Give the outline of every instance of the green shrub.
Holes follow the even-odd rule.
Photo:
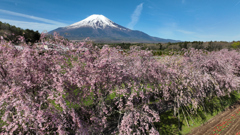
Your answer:
[[[235,49],[240,48],[240,42],[233,42],[235,43],[231,44],[231,47]]]

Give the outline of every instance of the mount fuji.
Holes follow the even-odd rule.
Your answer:
[[[55,32],[60,33],[58,34],[70,40],[82,40],[87,38],[88,36],[92,41],[96,42],[113,43],[113,42],[117,43],[128,42],[149,43],[156,43],[160,42],[164,43],[169,42],[180,42],[179,40],[163,39],[164,38],[153,37],[143,32],[129,29],[117,24],[109,19],[102,15],[100,15],[94,14],[81,21],[75,23],[65,27],[61,27],[56,29],[49,32],[49,34],[53,34]]]

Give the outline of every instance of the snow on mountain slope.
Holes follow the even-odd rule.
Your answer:
[[[100,29],[104,29],[106,26],[115,27],[117,28],[118,26],[113,22],[104,16],[102,15],[93,14],[95,15],[92,15],[83,20],[68,26],[65,28],[71,29],[87,26],[89,26],[95,29],[100,28]]]
[[[132,30],[122,26],[114,22],[102,15],[94,14],[81,21],[77,22],[65,27],[60,27],[56,29],[49,32],[49,34],[53,34],[55,32],[59,33],[59,35],[64,36],[64,37],[69,39],[70,40],[82,40],[87,38],[88,36],[92,41],[97,42],[102,42],[106,43],[106,42],[110,43],[114,42],[118,43],[123,42],[144,42],[148,43],[169,42],[176,42],[176,41],[169,39],[164,39],[150,36],[147,34],[143,32],[136,30]]]

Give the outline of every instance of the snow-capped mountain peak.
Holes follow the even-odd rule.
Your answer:
[[[103,29],[107,26],[114,27],[119,27],[115,25],[116,24],[104,16],[102,15],[94,14],[90,16],[83,20],[68,26],[66,28],[70,29],[82,27],[86,26],[90,27],[88,26],[95,28],[93,29],[101,28],[99,29]]]
[[[88,37],[93,41],[97,43],[97,42],[106,43],[134,42],[156,43],[163,42],[165,43],[170,42],[176,42],[175,40],[165,39],[150,36],[147,34],[143,32],[135,30],[132,30],[122,26],[114,22],[102,15],[94,14],[81,21],[75,23],[71,25],[64,27],[60,27],[56,29],[49,32],[49,34],[54,34],[54,32],[56,32],[60,35],[71,40],[84,40]]]

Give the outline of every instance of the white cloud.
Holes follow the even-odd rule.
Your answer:
[[[153,7],[152,6],[148,6],[148,8],[153,9]]]
[[[133,28],[136,24],[138,21],[142,11],[143,5],[143,3],[142,3],[138,5],[133,13],[131,17],[132,20],[131,21],[128,25],[128,28],[133,29]]]
[[[164,26],[172,29],[174,29],[178,27],[178,24],[175,22],[166,22],[162,25],[166,25]]]
[[[184,34],[194,34],[195,32],[188,31],[184,30],[179,30],[181,29],[177,30],[175,30]]]
[[[234,5],[237,6],[240,2],[240,1],[239,1]]]
[[[158,30],[157,30],[159,35],[158,37],[170,39],[170,38],[174,38],[176,35],[175,30],[177,29],[178,25],[176,22],[167,22],[163,23],[162,27],[158,28]]]
[[[9,23],[9,24],[17,26],[15,27],[20,27],[25,29],[29,28],[27,29],[39,30],[37,31],[42,32],[44,30],[52,30],[58,27],[68,26],[67,25],[67,24],[51,20],[43,18],[32,16],[24,14],[14,12],[6,10],[4,10],[0,9],[0,12],[11,15],[22,17],[35,20],[43,22],[45,22],[46,23],[31,22],[21,21],[13,20],[3,19],[1,18],[0,20],[3,22]]]
[[[44,31],[45,30],[50,31],[59,27],[63,27],[62,26],[53,24],[49,24],[43,23],[33,22],[19,21],[6,19],[0,18],[1,21],[5,23],[10,23],[8,24],[15,25],[17,27],[19,27],[25,29],[38,30],[40,33]]]

